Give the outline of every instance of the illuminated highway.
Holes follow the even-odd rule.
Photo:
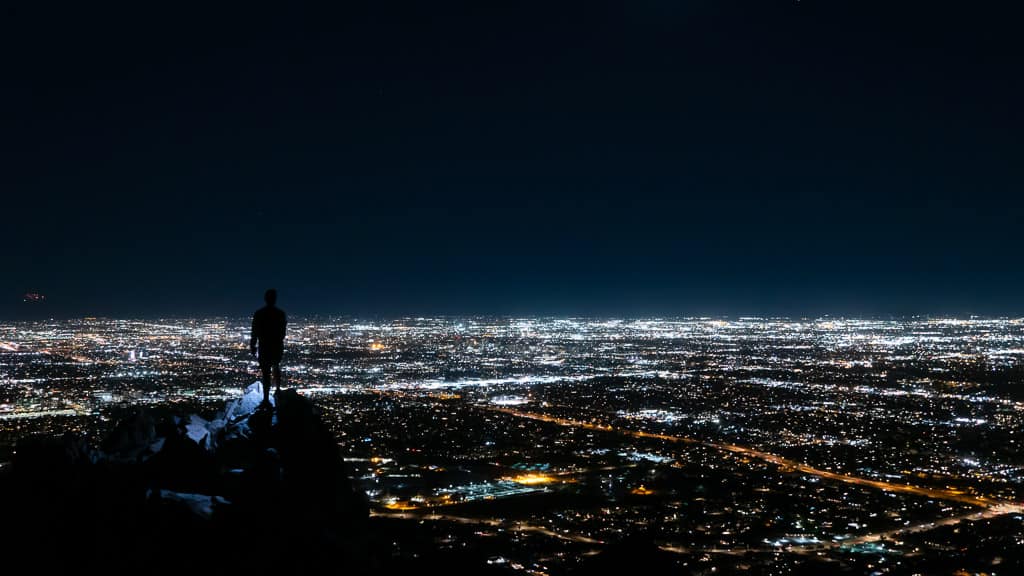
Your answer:
[[[555,531],[544,527],[517,521],[508,521],[497,519],[467,517],[432,513],[415,513],[406,511],[396,512],[371,511],[370,516],[376,517],[423,521],[446,521],[467,524],[484,525],[515,532],[532,532],[563,540],[594,545],[604,544],[603,541],[581,535]]]
[[[937,499],[964,503],[985,508],[1002,507],[1014,505],[984,497],[970,495],[960,490],[931,488],[873,480],[817,468],[773,454],[742,446],[698,440],[691,438],[633,430],[612,428],[611,426],[521,411],[503,407],[492,407],[491,410],[519,417],[532,419],[556,424],[562,426],[628,435],[638,438],[656,439],[676,443],[697,444],[722,451],[739,454],[774,464],[780,467],[831,480],[893,492],[907,493]]]
[[[957,524],[963,521],[974,521],[992,518],[1004,515],[1024,512],[1024,506],[1009,504],[999,504],[982,511],[968,513],[939,520],[886,531],[848,538],[840,541],[831,542],[805,547],[809,550],[818,550],[824,548],[837,548],[843,546],[851,546],[884,540],[891,540],[896,537],[907,534],[929,531],[942,526],[949,526]]]
[[[938,520],[885,531],[840,539],[809,544],[791,544],[768,548],[760,548],[740,547],[732,549],[722,548],[698,548],[665,543],[659,546],[661,550],[678,554],[715,554],[738,555],[754,553],[773,553],[782,547],[788,552],[800,554],[812,554],[831,549],[850,548],[858,545],[893,540],[903,535],[930,531],[940,527],[956,525],[964,521],[975,521],[993,518],[1007,514],[1023,512],[1023,506],[1002,504],[993,506],[985,510],[967,513]]]

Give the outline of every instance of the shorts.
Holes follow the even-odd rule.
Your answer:
[[[283,350],[279,349],[260,348],[258,356],[259,364],[261,368],[266,368],[278,365],[280,364],[283,354]]]

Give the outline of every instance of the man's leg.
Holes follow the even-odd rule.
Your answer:
[[[281,372],[279,364],[273,364],[273,373],[276,391],[280,391],[281,377]]]
[[[269,403],[271,379],[271,366],[266,364],[261,364],[260,368],[261,370],[261,381],[263,392],[264,402]]]

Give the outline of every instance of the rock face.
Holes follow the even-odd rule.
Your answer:
[[[27,438],[19,443],[13,464],[0,481],[1,528],[4,548],[29,562],[27,569],[45,571],[94,569],[111,572],[192,574],[230,571],[243,574],[307,572],[362,573],[371,569],[367,541],[368,503],[364,494],[354,489],[336,442],[309,400],[288,389],[277,394],[274,408],[259,407],[263,392],[258,382],[210,421],[195,415],[156,415],[142,410],[119,424],[98,448],[68,434],[63,438]]]

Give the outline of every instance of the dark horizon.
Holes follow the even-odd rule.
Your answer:
[[[829,319],[894,321],[919,319],[1000,320],[1024,319],[1024,313],[1007,313],[1002,311],[951,308],[927,310],[920,307],[901,311],[891,311],[881,308],[837,311],[821,307],[796,309],[783,307],[730,309],[694,306],[656,309],[651,306],[579,306],[538,310],[506,305],[499,309],[422,307],[405,309],[361,308],[353,307],[329,309],[316,309],[303,302],[295,302],[285,310],[297,321],[313,321],[326,318],[356,321],[394,321],[415,318],[435,319],[500,318],[515,319],[519,318],[600,320],[703,319],[731,321],[746,318],[783,319],[797,321],[805,321]],[[78,308],[47,305],[14,305],[0,310],[0,324],[39,321],[69,321],[87,319],[141,321],[171,320],[222,319],[249,321],[258,305],[248,306],[235,302],[222,307],[210,306],[200,309],[185,306],[140,312],[129,307],[112,306],[84,311]]]
[[[1024,315],[1024,270],[1020,268],[1024,141],[1024,80],[1017,71],[1024,40],[1016,29],[1024,10],[1018,5],[804,1],[769,2],[445,4],[358,2],[322,8],[293,5],[276,8],[212,6],[169,9],[146,5],[23,4],[4,8],[5,71],[4,271],[0,278],[0,321],[37,313],[20,302],[24,292],[43,293],[51,315],[143,317],[252,314],[267,286],[281,290],[281,306],[293,314],[406,315],[510,314],[515,315]]]

